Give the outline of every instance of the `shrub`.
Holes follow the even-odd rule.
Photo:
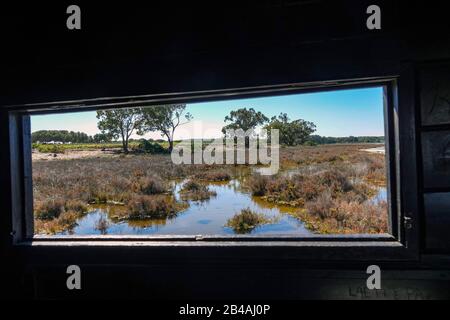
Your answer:
[[[172,197],[159,195],[155,195],[151,196],[147,195],[135,195],[129,200],[127,207],[128,211],[125,216],[122,216],[122,218],[129,219],[146,219],[167,218],[171,218],[176,216],[178,212],[187,207],[181,203],[176,203]]]
[[[134,185],[134,190],[141,193],[146,195],[150,195],[161,194],[167,191],[167,188],[163,181],[158,177],[154,176],[150,176],[152,177],[143,177],[138,180]]]
[[[64,146],[60,145],[53,145],[39,144],[35,145],[35,146],[38,151],[42,153],[46,153],[63,154],[65,153],[65,149]]]
[[[201,172],[195,175],[195,178],[200,180],[218,182],[225,181],[229,181],[231,178],[230,174],[224,171],[214,171],[210,172],[206,171],[207,172]]]
[[[296,189],[300,198],[302,199],[303,203],[317,198],[326,189],[323,185],[318,182],[315,176],[303,176],[297,175],[294,176]]]
[[[336,205],[336,219],[343,230],[350,230],[354,233],[380,233],[387,232],[388,227],[387,220],[387,203],[384,201],[376,204],[368,202],[361,203],[340,201]]]
[[[198,201],[210,199],[211,196],[216,196],[216,192],[212,191],[209,190],[207,186],[201,184],[193,180],[189,180],[184,184],[182,189],[180,192],[183,199],[184,200],[189,200]]]
[[[69,210],[62,213],[57,220],[57,222],[61,229],[61,231],[74,228],[77,224],[76,222],[79,217],[79,212],[73,211],[74,210]]]
[[[34,225],[36,233],[40,234],[44,233],[45,234],[54,234],[62,232],[67,231],[71,232],[72,229],[77,226],[76,222],[79,216],[77,212],[71,211],[66,211],[61,213],[59,217],[54,219],[48,220],[43,220],[35,218]]]
[[[132,148],[138,151],[147,153],[152,154],[161,154],[168,153],[168,150],[156,142],[144,139],[140,139],[138,144]]]
[[[91,203],[102,204],[106,204],[108,201],[108,194],[105,192],[101,190],[97,190],[93,192],[93,197],[90,201]]]
[[[199,183],[194,180],[188,180],[183,186],[182,190],[186,192],[195,192],[203,190],[206,188],[205,186]]]
[[[73,211],[77,213],[84,213],[88,211],[88,206],[83,202],[79,200],[69,200],[65,203],[65,207],[64,205],[66,211]]]
[[[387,219],[387,202],[376,203],[366,202],[360,203],[353,201],[345,201],[337,199],[333,199],[329,196],[324,196],[306,204],[306,212],[299,212],[298,214],[301,219],[310,229],[323,233],[338,233],[336,234],[357,233],[364,234],[383,233],[387,232],[388,228]]]
[[[317,143],[313,141],[308,140],[304,142],[304,145],[307,146],[317,146]]]
[[[266,187],[268,180],[268,178],[258,174],[251,176],[248,181],[248,185],[251,191],[252,195],[257,196],[264,196],[266,192]]]
[[[252,231],[257,227],[264,224],[270,223],[270,221],[264,214],[255,213],[248,208],[241,210],[241,212],[235,215],[227,221],[226,226],[232,228],[235,233],[242,234],[250,233]]]
[[[316,200],[306,202],[305,207],[308,213],[313,215],[318,216],[323,219],[329,217],[333,208],[334,204],[332,197],[330,192],[324,192],[315,199]]]
[[[325,172],[317,176],[317,182],[332,189],[333,193],[343,192],[347,192],[352,189],[352,185],[346,176],[342,172],[335,168],[325,171]]]
[[[63,199],[53,199],[51,200],[47,200],[43,202],[37,204],[35,210],[35,216],[37,219],[44,220],[51,220],[57,218],[64,212],[65,202]]]

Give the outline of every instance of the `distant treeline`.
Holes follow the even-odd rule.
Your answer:
[[[112,139],[105,134],[98,134],[91,136],[87,134],[82,132],[78,132],[63,130],[41,130],[32,133],[32,142],[35,143],[39,142],[42,143],[54,142],[71,143],[95,143],[110,142]]]
[[[384,143],[385,140],[384,136],[360,136],[338,137],[327,137],[316,135],[312,135],[308,137],[306,144],[330,144],[353,143]]]
[[[63,130],[40,130],[32,133],[32,143],[38,143],[58,142],[67,143],[107,143],[113,141],[107,134],[98,134],[91,136],[85,133]],[[312,145],[329,144],[352,143],[384,143],[385,141],[384,136],[365,136],[333,137],[327,137],[316,135],[310,135],[306,140],[306,144]],[[165,141],[161,139],[159,139],[154,141],[162,144]],[[133,139],[129,140],[133,142]],[[151,141],[155,140],[149,139]]]

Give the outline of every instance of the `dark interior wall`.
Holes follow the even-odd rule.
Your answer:
[[[169,4],[134,5],[78,3],[82,10],[82,31],[68,31],[65,26],[67,3],[5,7],[1,21],[3,50],[2,67],[3,89],[0,97],[1,137],[8,141],[7,105],[91,98],[178,92],[395,75],[412,66],[416,89],[409,93],[415,102],[410,111],[417,115],[416,127],[419,168],[417,173],[419,181],[418,192],[421,200],[420,239],[420,261],[406,264],[377,262],[385,271],[385,291],[375,294],[365,290],[365,269],[370,262],[360,263],[316,261],[308,263],[256,260],[188,259],[165,256],[166,260],[136,259],[139,250],[130,249],[130,261],[110,258],[113,252],[102,252],[104,264],[99,263],[98,252],[84,258],[85,290],[76,293],[65,290],[65,263],[77,263],[70,257],[76,257],[79,249],[68,249],[59,264],[53,263],[60,254],[57,249],[47,251],[53,258],[46,259],[28,255],[26,250],[15,250],[10,247],[9,189],[2,194],[3,204],[1,230],[2,248],[9,263],[10,284],[16,295],[47,297],[81,296],[90,297],[99,296],[201,298],[306,298],[404,298],[408,299],[449,297],[450,277],[450,169],[446,159],[450,146],[450,68],[450,28],[443,1],[376,1],[382,9],[382,30],[371,31],[366,28],[366,9],[373,1],[278,0],[278,1],[186,3],[181,5]],[[0,156],[2,167],[9,168],[9,155],[3,151]],[[10,186],[8,172],[1,174],[2,185]],[[236,285],[244,281],[249,284],[244,288]]]

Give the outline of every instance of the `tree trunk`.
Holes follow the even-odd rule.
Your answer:
[[[172,152],[173,148],[173,146],[174,144],[172,139],[170,139],[168,140],[169,144],[169,150],[168,148],[169,152]]]
[[[128,154],[129,150],[128,152],[128,138],[126,138],[122,136],[123,148],[125,154]]]

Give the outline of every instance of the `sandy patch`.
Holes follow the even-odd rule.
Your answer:
[[[367,149],[361,149],[361,151],[372,153],[381,154],[385,154],[385,146],[380,146],[382,147],[378,147]]]
[[[105,151],[97,150],[67,150],[64,154],[42,153],[37,151],[33,151],[32,156],[32,161],[47,160],[52,160],[50,161],[59,160],[79,159],[84,158],[94,158],[113,157],[119,155],[113,151],[109,150]]]

